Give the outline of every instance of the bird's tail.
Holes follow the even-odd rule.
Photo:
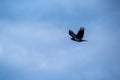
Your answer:
[[[85,42],[87,42],[87,40],[82,40]]]

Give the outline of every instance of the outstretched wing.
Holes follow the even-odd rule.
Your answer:
[[[76,36],[76,34],[71,30],[69,30],[69,35],[73,37],[74,39]]]
[[[81,27],[76,36],[76,38],[81,39],[83,38],[84,34],[84,29],[85,28]]]

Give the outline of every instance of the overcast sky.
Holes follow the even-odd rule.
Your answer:
[[[120,38],[120,12],[119,7],[120,0],[18,0],[0,0],[0,80],[120,80],[120,42],[119,44]],[[85,27],[85,33],[84,38],[87,42],[78,43],[71,40],[67,30],[72,29],[76,34],[81,26]]]

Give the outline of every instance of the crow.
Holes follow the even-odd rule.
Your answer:
[[[71,30],[69,30],[69,35],[72,37],[71,40],[79,42],[86,41],[88,40],[84,40],[82,39],[84,35],[84,27],[81,27],[77,34],[76,34]]]

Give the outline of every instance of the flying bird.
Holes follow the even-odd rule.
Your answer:
[[[69,30],[69,35],[72,37],[71,40],[79,42],[86,41],[88,40],[83,40],[84,32],[84,27],[81,27],[77,34],[76,34],[71,30]]]

